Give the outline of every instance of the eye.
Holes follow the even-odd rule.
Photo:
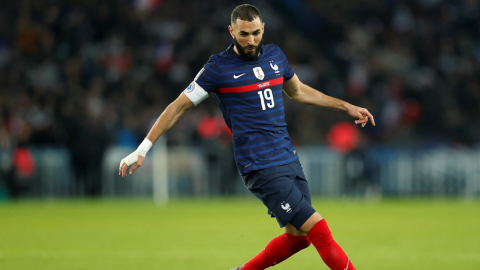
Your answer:
[[[248,34],[244,33],[240,35],[243,37],[246,37],[247,35]]]
[[[256,32],[252,35],[257,36],[259,35],[259,32]]]

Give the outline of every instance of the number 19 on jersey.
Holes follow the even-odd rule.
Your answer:
[[[267,101],[266,106],[267,104],[268,108],[273,108],[275,105],[274,98],[271,89],[268,88],[263,91],[258,91],[258,94],[260,97],[262,108],[262,110],[266,110],[265,101],[266,99]]]

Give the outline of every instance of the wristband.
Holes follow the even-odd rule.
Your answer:
[[[150,149],[153,145],[153,144],[149,139],[145,138],[139,146],[138,149],[140,149],[144,151],[145,153],[146,154]]]

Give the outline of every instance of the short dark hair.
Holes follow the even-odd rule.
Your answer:
[[[239,17],[240,20],[246,20],[250,22],[257,18],[258,17],[262,22],[262,20],[259,9],[253,5],[247,4],[243,4],[238,6],[233,10],[233,11],[231,15],[231,21],[232,25],[236,23],[236,21]]]

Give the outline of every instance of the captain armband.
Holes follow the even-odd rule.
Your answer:
[[[184,91],[185,95],[192,101],[195,106],[197,105],[207,98],[209,95],[197,82],[193,81]]]

